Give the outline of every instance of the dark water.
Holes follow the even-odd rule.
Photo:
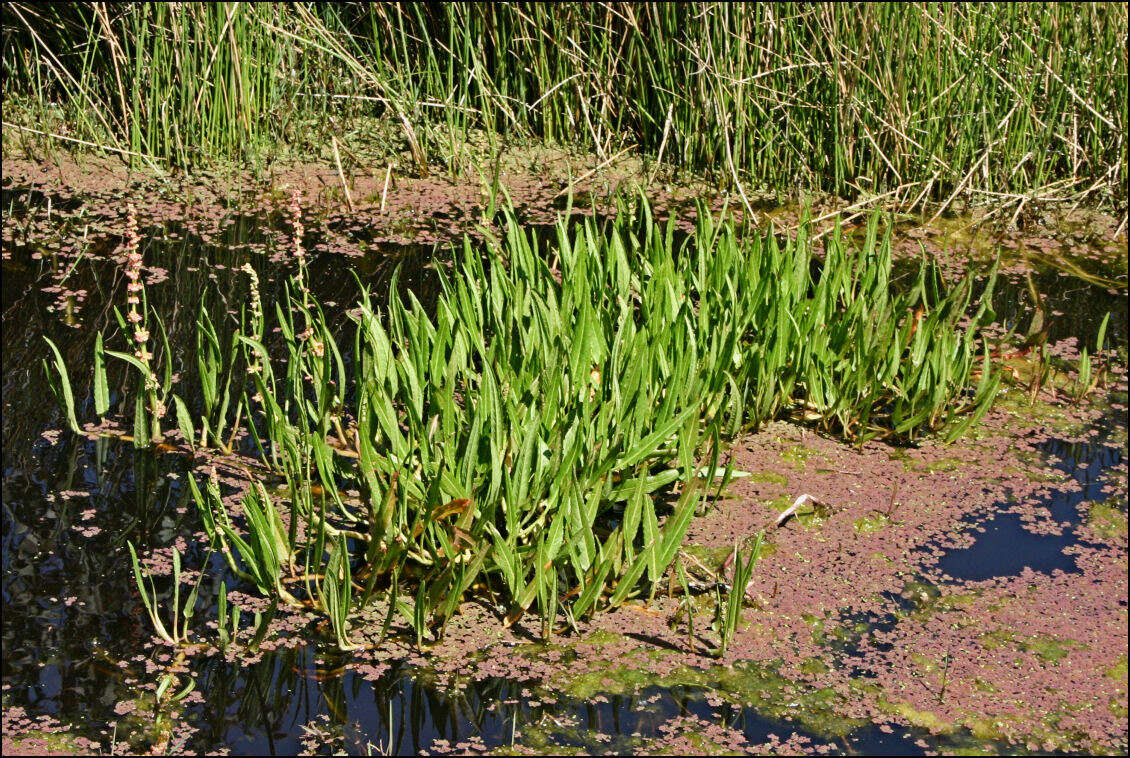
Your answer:
[[[1080,348],[1085,347],[1093,353],[1096,337],[1106,313],[1110,314],[1105,343],[1106,348],[1127,344],[1127,304],[1126,290],[1115,293],[1105,288],[1089,285],[1073,278],[1063,277],[1056,272],[1040,272],[1033,276],[1034,283],[1044,299],[1044,305],[1047,316],[1047,339],[1049,344],[1075,337]],[[993,308],[999,321],[1007,328],[1012,328],[1022,335],[1032,322],[1031,296],[1024,278],[1014,276],[1001,276],[994,291]]]
[[[788,724],[766,720],[750,709],[735,710],[707,705],[701,692],[679,687],[667,689],[647,688],[632,696],[609,696],[601,702],[568,701],[530,707],[531,698],[522,694],[524,683],[494,677],[455,689],[445,689],[406,669],[397,668],[375,681],[367,680],[346,669],[340,677],[312,686],[315,663],[308,647],[284,657],[276,655],[245,672],[229,665],[214,666],[210,673],[232,697],[224,704],[224,719],[215,719],[219,704],[210,703],[207,710],[213,722],[195,736],[189,746],[195,750],[227,744],[235,754],[284,754],[299,749],[302,733],[295,728],[309,722],[330,724],[327,749],[341,748],[351,753],[363,752],[368,743],[402,755],[434,747],[436,740],[445,740],[452,746],[473,740],[485,748],[506,747],[535,732],[556,746],[606,750],[631,749],[634,733],[652,736],[670,717],[693,715],[714,723],[724,723],[761,742],[769,734],[795,732]],[[270,682],[270,712],[246,703],[258,698],[254,681]],[[254,720],[240,714],[243,709],[254,714]],[[206,717],[203,709],[188,720]]]
[[[1076,481],[1080,489],[1069,491],[1058,490],[1038,504],[1048,509],[1053,520],[1071,525],[1058,535],[1036,534],[1026,529],[1018,514],[1002,513],[979,523],[974,544],[966,548],[950,550],[939,560],[938,569],[955,580],[976,581],[1019,574],[1027,567],[1036,572],[1049,573],[1058,570],[1068,573],[1079,573],[1074,556],[1063,551],[1067,548],[1085,542],[1074,527],[1086,520],[1077,506],[1085,502],[1100,502],[1105,499],[1102,489],[1109,474],[1125,460],[1126,449],[1108,440],[1115,428],[1126,428],[1125,414],[1109,414],[1099,425],[1105,433],[1098,439],[1082,443],[1075,443],[1052,439],[1040,444],[1040,451],[1054,461],[1053,466]]]
[[[188,708],[181,722],[196,729],[185,749],[200,752],[227,746],[233,754],[292,754],[305,746],[325,755],[340,750],[350,753],[409,754],[436,748],[439,740],[451,747],[470,743],[481,749],[503,748],[534,740],[548,748],[579,748],[594,752],[631,752],[642,737],[654,737],[671,718],[691,716],[736,730],[754,745],[775,736],[803,735],[815,742],[829,741],[790,722],[765,718],[753,708],[708,704],[705,690],[688,687],[646,687],[631,695],[610,695],[583,702],[571,700],[534,705],[524,683],[494,677],[449,689],[429,680],[428,675],[398,666],[374,681],[352,673],[341,653],[331,650],[322,654],[309,647],[272,655],[249,668],[213,660],[202,667],[201,686],[211,694],[206,705]],[[844,753],[896,755],[920,751],[913,741],[929,736],[919,730],[884,733],[872,724],[834,741]],[[304,724],[319,727],[316,736],[303,729]],[[340,669],[337,677],[324,677],[325,670]]]
[[[3,660],[4,706],[50,715],[109,748],[112,721],[122,724],[117,740],[128,738],[127,720],[114,707],[139,695],[136,682],[152,682],[141,660],[121,666],[142,651],[152,632],[134,585],[124,541],[133,540],[141,553],[185,539],[188,567],[202,562],[192,534],[200,528],[184,483],[189,467],[185,460],[107,440],[89,441],[61,431],[52,441],[41,434],[62,426],[57,407],[46,391],[40,366],[44,334],[57,342],[71,370],[80,419],[92,418],[91,389],[80,381],[88,375],[94,334],[116,329],[104,293],[121,291],[120,271],[105,257],[118,240],[109,240],[80,259],[31,261],[29,247],[17,247],[3,266]],[[188,702],[181,719],[191,751],[228,747],[233,754],[288,754],[302,748],[306,725],[321,724],[324,735],[315,740],[322,751],[409,753],[472,739],[489,749],[536,738],[549,746],[628,751],[673,716],[692,715],[737,729],[753,743],[797,734],[828,742],[792,722],[770,719],[753,708],[710,705],[703,689],[649,687],[632,696],[608,696],[604,702],[563,701],[531,707],[520,682],[497,678],[450,687],[425,672],[398,665],[374,681],[352,671],[342,654],[313,645],[270,654],[250,666],[212,658],[192,664],[203,703]],[[228,312],[217,325],[222,337],[232,330],[249,285],[239,267],[249,261],[260,273],[264,304],[270,309],[281,288],[270,259],[283,239],[261,220],[234,215],[224,233],[211,243],[165,237],[177,227],[145,232],[145,265],[164,268],[169,279],[149,288],[150,302],[164,315],[171,344],[193,345],[197,305],[203,300],[213,312]],[[339,319],[357,294],[351,267],[379,294],[397,263],[403,263],[400,283],[425,300],[436,291],[431,250],[402,250],[394,257],[380,251],[352,261],[322,255],[313,260],[310,278],[318,296]],[[971,549],[945,557],[946,572],[968,578],[1014,573],[1024,564],[1040,570],[1069,569],[1062,551],[1070,538],[1035,538],[999,517]],[[1125,300],[1055,278],[1045,296],[1068,316],[1054,328],[1088,339],[1107,310],[1123,308],[1111,331],[1125,330]],[[1057,519],[1069,520],[1102,471],[1121,462],[1122,450],[1102,444],[1052,450],[1072,476],[1087,478],[1084,489],[1050,505]],[[887,734],[870,724],[834,741],[843,752],[892,755],[922,752],[915,739],[943,748],[936,737],[900,730]],[[62,286],[87,295],[81,300],[46,291],[74,264]],[[214,599],[222,573],[214,562],[201,596]],[[173,368],[192,386],[195,365],[178,355]],[[1004,304],[1022,300],[1007,284],[997,291]],[[111,372],[112,401],[120,402],[122,376]]]
[[[1105,348],[1125,347],[1127,343],[1128,302],[1125,290],[1112,291],[1105,287],[1089,284],[1076,278],[1062,276],[1058,271],[1046,270],[1031,273],[1032,284],[1045,314],[1043,334],[1048,345],[1075,337],[1079,348],[1086,347],[1093,354],[1099,329],[1105,317],[1110,314],[1105,339]],[[996,320],[1003,328],[1023,337],[1033,325],[1034,309],[1032,293],[1025,276],[1012,272],[998,274],[994,286],[991,307],[996,316]],[[892,283],[895,287],[913,286],[918,270],[918,260],[895,259]],[[981,277],[975,280],[973,291],[974,303],[984,291],[988,279]],[[1125,273],[1118,275],[1105,271],[1125,282]]]
[[[1042,573],[1051,573],[1056,570],[1068,573],[1078,573],[1074,556],[1063,553],[1064,548],[1079,541],[1071,533],[1059,536],[1035,534],[1026,529],[1019,516],[1010,513],[996,516],[981,524],[974,545],[964,549],[950,551],[940,559],[939,569],[955,580],[976,581],[1019,574],[1026,568]]]

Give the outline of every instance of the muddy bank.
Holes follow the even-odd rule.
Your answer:
[[[300,191],[319,250],[356,257],[372,246],[445,246],[480,233],[478,227],[493,222],[491,210],[511,201],[525,222],[536,227],[549,224],[571,205],[574,213],[606,215],[614,210],[613,198],[644,191],[658,219],[676,215],[682,228],[692,231],[696,200],[703,199],[715,214],[725,208],[733,217],[763,228],[771,223],[783,233],[796,229],[806,207],[816,234],[830,233],[835,216],[841,218],[846,232],[858,231],[872,209],[890,210],[880,197],[849,202],[823,195],[792,198],[748,192],[745,197],[718,189],[700,177],[642,163],[638,158],[614,156],[608,160],[560,148],[528,147],[503,152],[496,160],[482,162],[476,176],[419,175],[394,163],[370,165],[357,161],[343,174],[334,165],[307,163],[276,164],[256,174],[235,170],[159,175],[147,170],[131,171],[118,159],[59,155],[52,163],[29,159],[10,150],[5,153],[3,179],[6,198],[16,191],[31,191],[36,206],[52,200],[55,211],[65,214],[81,209],[96,231],[120,228],[123,198],[137,205],[142,225],[186,218],[204,239],[219,233],[232,217],[277,214],[293,190]],[[1099,261],[1125,273],[1125,220],[1084,207],[1034,201],[1017,213],[1002,214],[991,204],[958,203],[943,215],[893,213],[900,232],[896,253],[914,257],[924,251],[956,267],[973,258],[990,257],[1000,246],[1009,264],[1041,263],[1055,267],[1065,258],[1074,259],[1077,274]]]

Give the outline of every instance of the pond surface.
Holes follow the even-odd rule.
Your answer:
[[[1041,505],[1047,509],[1053,519],[1069,526],[1058,534],[1037,534],[1026,528],[1021,516],[1014,513],[1003,513],[977,523],[976,542],[968,548],[948,550],[938,563],[939,570],[958,581],[967,580],[977,581],[1019,574],[1026,568],[1043,573],[1059,572],[1078,573],[1074,554],[1064,549],[1085,542],[1074,528],[1085,521],[1085,514],[1077,507],[1082,503],[1103,501],[1107,477],[1125,461],[1125,448],[1109,441],[1112,431],[1120,427],[1125,430],[1126,420],[1112,414],[1104,418],[1099,428],[1105,433],[1094,441],[1072,443],[1054,439],[1041,443],[1039,447],[1052,462],[1050,466],[1075,480],[1080,487],[1069,491],[1055,490]]]
[[[575,700],[500,676],[454,683],[421,667],[398,661],[385,670],[360,670],[344,655],[313,642],[297,649],[268,652],[251,665],[214,655],[193,663],[197,693],[186,700],[174,723],[133,718],[124,703],[137,702],[155,675],[147,668],[150,629],[133,581],[123,541],[132,539],[142,552],[180,543],[190,567],[203,560],[194,536],[200,525],[183,480],[192,471],[186,460],[104,439],[94,441],[57,431],[60,421],[42,379],[43,336],[52,337],[68,360],[73,378],[85,377],[95,333],[114,323],[107,294],[121,290],[120,272],[109,256],[121,239],[111,234],[78,246],[58,247],[77,233],[69,221],[56,239],[22,239],[6,231],[3,288],[3,604],[3,692],[5,712],[17,707],[30,716],[47,715],[97,743],[153,744],[155,728],[189,751],[227,749],[234,754],[291,754],[299,750],[385,753],[504,748],[516,744],[544,750],[629,751],[665,736],[665,724],[685,718],[714,724],[754,745],[788,739],[828,744],[837,752],[892,755],[985,746],[962,730],[939,735],[926,728],[864,724],[838,735],[814,732],[796,721],[768,716],[756,707],[723,702],[701,686],[644,687],[633,693]],[[276,218],[233,214],[206,240],[175,220],[147,229],[143,245],[151,302],[165,316],[171,344],[193,344],[196,309],[202,299],[229,312],[220,333],[229,332],[248,285],[243,263],[256,267],[268,309],[279,291],[280,251],[287,239]],[[948,549],[936,566],[956,581],[1014,576],[1026,567],[1036,572],[1077,572],[1075,555],[1064,549],[1079,544],[1080,503],[1100,500],[1108,476],[1125,465],[1125,414],[1104,415],[1099,439],[1083,443],[1050,440],[1041,447],[1055,469],[1080,483],[1073,493],[1054,492],[1044,504],[1055,520],[1068,524],[1061,534],[1035,534],[1011,511],[968,522],[979,530],[971,546]],[[400,285],[426,301],[437,289],[431,248],[373,248],[356,257],[316,255],[310,271],[317,295],[341,321],[357,290],[351,269],[377,293],[386,285],[397,263],[401,263]],[[1108,342],[1126,345],[1125,273],[1121,291],[1041,268],[1032,277],[1049,317],[1048,342],[1073,338],[1090,345],[1106,312],[1111,312]],[[1006,327],[1023,330],[1031,318],[1030,288],[1022,276],[1011,276],[999,283],[993,304]],[[214,598],[224,567],[215,559],[202,596]],[[80,417],[90,417],[90,390],[79,381]],[[197,369],[181,355],[174,370],[190,377]],[[21,193],[5,186],[6,209]],[[874,616],[865,622],[881,630],[885,620]],[[111,375],[112,400],[120,400]]]

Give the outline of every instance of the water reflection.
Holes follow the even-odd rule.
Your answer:
[[[33,241],[21,241],[4,262],[3,286],[3,662],[4,704],[55,716],[109,748],[114,722],[141,747],[154,737],[118,713],[119,704],[135,700],[153,677],[141,655],[151,633],[122,545],[129,538],[143,553],[184,541],[188,566],[200,566],[196,516],[183,483],[192,463],[184,457],[51,431],[60,426],[56,405],[45,395],[40,365],[45,335],[58,344],[70,368],[80,419],[93,417],[89,370],[95,332],[113,333],[115,322],[108,294],[122,291],[121,273],[110,256],[120,240],[112,237],[93,243],[81,259],[54,260]],[[693,716],[737,730],[753,744],[795,733],[820,739],[790,723],[766,718],[754,708],[711,704],[703,690],[688,687],[646,688],[633,695],[532,705],[523,683],[499,678],[453,685],[397,662],[378,679],[360,674],[342,653],[313,646],[267,653],[252,665],[215,656],[192,661],[200,699],[187,701],[179,718],[190,751],[227,749],[236,754],[291,754],[309,746],[320,752],[417,752],[470,741],[483,748],[504,747],[516,739],[601,752],[630,750],[674,716]],[[280,296],[284,269],[277,261],[288,240],[271,220],[234,213],[221,233],[205,243],[174,222],[150,231],[142,250],[149,272],[165,279],[149,288],[150,303],[162,316],[174,349],[173,368],[185,387],[197,387],[196,366],[184,348],[195,344],[195,318],[201,301],[213,315],[222,344],[235,328],[248,285],[240,266],[249,262],[258,272],[267,308]],[[379,295],[399,263],[401,288],[428,302],[437,291],[431,248],[375,249],[359,260],[330,255],[315,256],[309,278],[328,313],[341,326],[358,290],[351,269]],[[1063,312],[1050,323],[1049,340],[1072,335],[1091,341],[1104,313],[1112,310],[1111,339],[1125,343],[1126,299],[1050,272],[1036,278],[1049,310]],[[1124,451],[1105,445],[1074,447],[1052,443],[1047,448],[1084,487],[1048,503],[1056,520],[1078,519],[1077,503],[1097,497],[1100,474],[1122,463]],[[1002,575],[1017,569],[992,562],[1019,536],[1004,523],[985,533],[967,555],[943,559],[944,569],[956,576]],[[841,750],[876,754],[918,753],[918,733],[887,734],[870,724],[841,738]],[[1001,282],[993,303],[1004,321],[1020,325],[1030,309],[1020,282]],[[1048,539],[1027,555],[1049,554],[1054,569],[1070,536]],[[43,288],[56,285],[64,273],[66,288],[86,295],[67,297],[66,319],[58,309],[60,293]],[[111,402],[121,403],[124,367],[110,368]],[[216,557],[201,596],[214,599],[222,572]],[[37,264],[29,256],[34,249],[44,255]],[[200,398],[186,397],[193,410]]]
[[[187,711],[183,719],[197,729],[188,746],[191,750],[204,751],[227,745],[234,754],[288,754],[305,746],[322,755],[341,750],[351,753],[409,754],[427,750],[466,747],[491,750],[530,740],[548,749],[569,747],[598,752],[626,752],[639,748],[641,738],[654,738],[672,718],[690,716],[735,730],[753,745],[766,742],[772,734],[784,738],[796,734],[820,742],[825,740],[789,722],[766,719],[753,708],[710,704],[703,689],[689,687],[645,688],[632,695],[610,695],[583,702],[566,700],[547,704],[530,698],[524,683],[494,677],[449,688],[440,686],[399,663],[376,681],[354,674],[341,654],[305,648],[272,654],[250,668],[214,660],[205,664],[202,678],[207,691],[217,695],[206,704]],[[923,733],[885,733],[870,725],[840,739],[841,750],[848,753],[881,754],[921,753],[915,742]]]
[[[1120,429],[1125,435],[1126,420],[1123,414],[1109,414],[1098,425],[1104,432],[1102,438],[1085,442],[1069,442],[1054,438],[1039,444],[1041,454],[1050,457],[1052,467],[1067,475],[1079,485],[1073,489],[1055,488],[1037,504],[1047,509],[1053,520],[1070,525],[1059,534],[1038,534],[1027,529],[1019,514],[1009,512],[999,513],[988,520],[976,522],[979,529],[972,546],[950,550],[938,562],[938,569],[955,581],[978,581],[991,578],[1017,575],[1026,567],[1038,572],[1049,573],[1057,570],[1069,573],[1078,573],[1075,556],[1064,550],[1087,542],[1075,528],[1085,520],[1086,513],[1079,510],[1080,504],[1107,500],[1102,488],[1109,484],[1109,478],[1127,458],[1125,448],[1108,440]]]

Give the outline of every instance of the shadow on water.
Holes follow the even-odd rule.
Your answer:
[[[1054,438],[1041,443],[1038,448],[1054,468],[1072,479],[1078,486],[1072,489],[1056,489],[1039,504],[1047,509],[1052,519],[1068,526],[1059,534],[1038,534],[1028,530],[1018,513],[1003,512],[979,524],[974,544],[966,548],[949,550],[939,560],[938,569],[955,581],[974,581],[1017,575],[1026,568],[1042,573],[1051,573],[1057,570],[1067,573],[1078,573],[1075,557],[1064,550],[1075,545],[1088,543],[1075,528],[1084,521],[1086,514],[1078,508],[1083,503],[1104,501],[1106,497],[1103,491],[1107,479],[1125,459],[1125,449],[1108,441],[1115,426],[1126,427],[1126,416],[1109,414],[1098,425],[1104,432],[1102,439],[1083,442],[1069,442]]]

